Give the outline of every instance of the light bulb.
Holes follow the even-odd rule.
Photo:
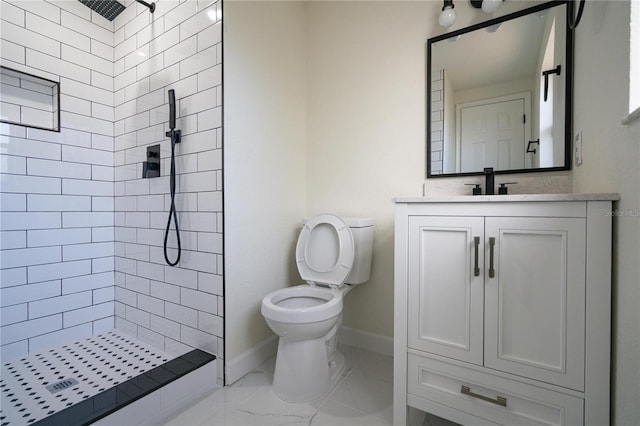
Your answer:
[[[481,7],[484,12],[490,14],[495,12],[499,8],[502,3],[502,0],[483,0],[482,3],[482,7]]]
[[[443,9],[439,17],[439,24],[443,27],[447,28],[453,25],[456,19],[456,13],[454,9],[453,5],[449,6],[447,4]]]

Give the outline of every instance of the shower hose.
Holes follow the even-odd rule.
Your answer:
[[[176,133],[174,129],[171,129],[171,152],[170,175],[170,196],[171,200],[169,214],[164,237],[164,257],[168,265],[173,266],[177,265],[180,260],[181,254],[181,246],[180,235],[175,204],[175,155]],[[173,217],[177,243],[177,250],[178,248],[177,256],[174,262],[170,261],[167,250],[167,244],[172,217]]]

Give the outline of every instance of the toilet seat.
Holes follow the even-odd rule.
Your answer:
[[[263,298],[261,310],[263,316],[271,320],[286,323],[296,324],[311,323],[322,321],[335,317],[341,313],[343,305],[343,298],[341,293],[331,291],[330,289],[317,287],[311,287],[307,285],[299,285],[297,286],[284,288],[270,293]],[[296,299],[300,299],[300,306],[288,306],[284,301],[289,300],[295,305]],[[317,299],[317,303],[305,303],[303,299]]]
[[[354,243],[353,236],[347,223],[337,216],[330,214],[321,214],[305,223],[298,239],[296,247],[296,261],[301,277],[309,284],[324,284],[334,286],[342,286],[352,269],[354,258]],[[323,241],[318,246],[326,247],[328,242],[333,242],[335,250],[317,249],[314,242]]]

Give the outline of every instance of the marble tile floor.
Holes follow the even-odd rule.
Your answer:
[[[200,425],[215,426],[229,425],[247,426],[286,425],[329,426],[356,426],[360,425],[375,426],[392,425],[393,373],[393,358],[345,345],[339,345],[339,349],[345,357],[347,368],[327,396],[311,402],[300,404],[286,403],[274,395],[271,389],[275,361],[274,357],[233,384],[210,394],[195,403],[167,422],[165,426],[193,426]],[[449,426],[454,424],[441,419],[416,413],[411,423],[416,426]]]

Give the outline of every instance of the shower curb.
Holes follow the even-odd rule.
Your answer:
[[[63,410],[31,424],[39,426],[58,426],[63,424],[67,426],[82,425],[88,425],[103,419],[110,423],[108,416],[126,407],[204,366],[216,360],[216,356],[198,349],[193,350],[113,387]],[[143,413],[143,418],[151,418],[156,413]],[[215,371],[209,382],[215,385]]]

